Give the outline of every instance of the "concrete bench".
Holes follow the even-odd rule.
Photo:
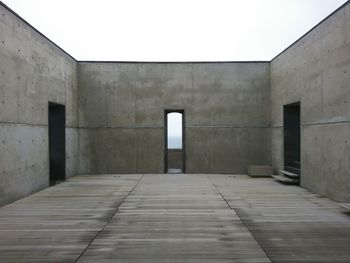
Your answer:
[[[271,177],[273,172],[272,169],[273,168],[269,165],[252,165],[248,166],[248,175],[250,175],[252,177]]]

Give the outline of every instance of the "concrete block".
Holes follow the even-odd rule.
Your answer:
[[[273,172],[272,170],[272,166],[268,165],[249,165],[248,168],[248,174],[252,177],[268,177],[272,176]]]

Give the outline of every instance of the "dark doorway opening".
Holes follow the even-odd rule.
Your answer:
[[[65,142],[65,106],[60,104],[49,102],[48,131],[49,129],[49,175],[50,185],[53,185],[65,180],[66,174]]]
[[[185,173],[185,114],[184,110],[165,110],[165,136],[164,143],[165,147],[164,152],[164,161],[165,173]]]
[[[300,183],[301,168],[300,163],[300,150],[301,146],[300,145],[300,102],[295,103],[284,106],[284,169],[290,177],[292,177],[297,180],[297,183]]]

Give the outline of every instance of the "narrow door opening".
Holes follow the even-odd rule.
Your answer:
[[[284,170],[290,173],[290,175],[295,177],[300,184],[301,167],[300,164],[300,102],[291,104],[284,106]]]
[[[48,122],[49,138],[49,175],[50,185],[53,185],[65,180],[66,175],[65,171],[66,169],[65,146],[65,107],[66,106],[50,102],[49,103],[49,118]]]
[[[184,131],[184,110],[166,110],[165,113],[165,155],[164,153],[165,159],[165,173],[185,173],[185,168]]]

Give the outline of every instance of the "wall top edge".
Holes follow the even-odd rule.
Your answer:
[[[288,50],[294,46],[299,42],[305,37],[320,26],[322,24],[338,12],[342,10],[344,8],[349,4],[350,4],[350,0],[347,1],[339,7],[326,17],[318,23],[308,31],[295,41],[286,48],[273,58],[271,59],[271,63],[280,56]]]
[[[235,64],[244,63],[249,64],[249,63],[253,64],[254,63],[270,63],[270,61],[96,61],[93,60],[89,61],[78,61],[78,63],[83,64],[91,64],[95,63],[108,64],[232,64],[237,63]]]
[[[62,52],[70,58],[76,62],[78,61],[71,55],[66,51],[59,46],[57,44],[42,33],[28,22],[13,10],[1,1],[0,2],[0,6],[1,6],[4,8],[18,19],[28,26],[42,37],[52,44]]]
[[[9,7],[4,3],[0,0],[0,5],[36,32],[45,39],[47,40],[65,54],[72,59],[77,62],[82,63],[116,63],[151,64],[204,64],[227,63],[269,63],[273,62],[273,61],[292,47],[298,42],[306,36],[335,14],[344,8],[349,4],[350,4],[350,0],[348,0],[334,11],[313,27],[281,52],[269,61],[158,61],[154,61],[156,62],[150,61],[100,61],[86,60],[88,61],[80,60],[82,61],[76,59],[66,51],[59,46],[38,30],[28,22]]]

